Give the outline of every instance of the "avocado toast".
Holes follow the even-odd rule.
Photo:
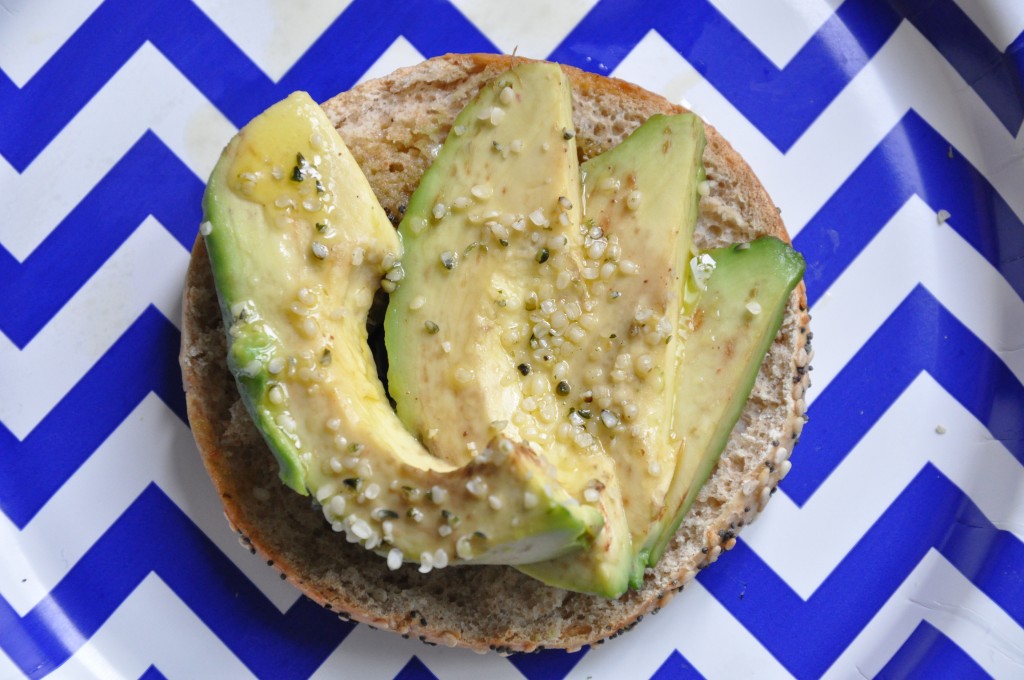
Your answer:
[[[277,482],[277,465],[255,430],[224,363],[224,332],[202,242],[197,242],[186,290],[182,361],[193,429],[232,522],[247,543],[269,558],[314,599],[359,620],[436,642],[523,652],[542,646],[573,648],[608,637],[662,603],[733,541],[734,533],[758,511],[787,467],[786,457],[801,427],[808,352],[802,286],[791,295],[787,312],[721,463],[659,562],[635,579],[640,587],[614,600],[547,587],[506,567],[463,567],[425,574],[413,569],[391,570],[382,558],[338,538],[304,499]],[[485,85],[510,67],[508,58],[486,56],[453,56],[431,61],[347,92],[324,105],[387,213],[397,221],[410,208],[409,197],[462,107]],[[696,219],[695,242],[700,250],[764,236],[786,237],[776,211],[743,161],[708,127],[703,159],[708,182]],[[608,149],[656,113],[682,113],[663,100],[624,83],[563,68],[572,88],[574,150],[584,164]],[[492,604],[500,600],[513,603],[497,612]]]

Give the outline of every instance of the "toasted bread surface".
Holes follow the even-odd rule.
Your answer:
[[[805,409],[804,394],[809,385],[810,338],[803,283],[794,290],[783,325],[762,366],[750,398],[716,468],[657,567],[648,570],[642,587],[615,601],[548,587],[507,566],[458,566],[423,574],[410,566],[390,572],[383,559],[333,532],[309,501],[280,484],[276,462],[246,412],[226,363],[226,339],[204,241],[197,237],[185,283],[180,361],[192,431],[228,517],[244,546],[263,557],[314,601],[348,618],[430,642],[507,653],[549,648],[575,649],[613,637],[663,605],[698,572],[735,544],[735,535],[756,516],[789,468],[788,456],[802,429]],[[510,66],[511,57],[492,55],[446,55],[360,85],[322,105],[368,177],[381,204],[397,224],[405,205],[456,116],[483,84]],[[704,160],[711,193],[702,199],[695,240],[701,249],[772,235],[789,240],[778,211],[748,165],[709,124]],[[563,67],[573,86],[575,124],[581,161],[614,146],[653,113],[673,113],[685,110],[630,83]]]

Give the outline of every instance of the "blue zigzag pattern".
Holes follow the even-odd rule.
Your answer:
[[[899,396],[922,371],[926,371],[976,418],[1002,443],[1017,460],[1024,464],[1024,433],[1021,429],[1021,416],[1024,412],[1024,388],[1002,360],[935,299],[926,289],[918,285],[814,402],[809,411],[810,419],[802,436],[806,443],[796,449],[793,470],[783,483],[783,490],[802,507]]]
[[[201,216],[201,199],[204,185],[153,132],[147,131],[25,261],[20,264],[0,245],[0,298],[6,302],[0,312],[0,330],[20,348],[24,348],[91,276],[106,262],[147,216],[152,215],[186,248],[190,250]]]
[[[651,680],[704,680],[704,676],[689,664],[683,656],[677,651],[673,651],[651,678]]]
[[[180,336],[177,328],[153,307],[149,307],[22,442],[0,423],[0,508],[19,528],[23,528],[60,487],[123,421],[145,396],[152,392],[158,395],[182,420],[186,419],[180,372],[177,361]]]
[[[21,172],[145,41],[152,43],[238,128],[272,103],[299,89],[307,90],[319,102],[351,87],[395,39],[402,35],[424,55],[433,56],[447,52],[493,52],[497,48],[470,22],[445,0],[419,0],[415,2],[354,0],[278,83],[274,83],[190,0],[156,0],[141,7],[131,0],[105,1],[21,90],[4,73],[0,75],[0,153]],[[53,92],[62,93],[55,102]]]
[[[673,0],[639,1],[601,0],[551,55],[551,59],[602,73],[610,73],[651,29],[656,31],[722,93],[780,149],[785,152],[874,55],[905,17],[945,56],[990,107],[1011,133],[1016,133],[1024,119],[1022,51],[1023,35],[1003,55],[952,0],[846,0],[784,68],[779,69],[707,0],[680,3]]]
[[[302,597],[283,616],[258,589],[155,484],[150,485],[74,566],[48,596],[22,618],[0,598],[0,646],[28,677],[42,677],[67,660],[86,639],[90,638],[149,573],[157,574],[257,677],[307,678],[346,636],[354,624],[341,622],[337,617]],[[59,620],[76,631],[76,635],[64,635]]]
[[[798,234],[794,244],[804,255],[809,264],[805,278],[811,305],[823,295],[910,197],[918,196],[936,210],[945,209],[952,214],[949,224],[999,271],[1019,295],[1024,297],[1024,224],[986,178],[914,111],[910,111],[892,129]]]
[[[515,654],[508,657],[510,662],[529,680],[561,680],[574,668],[586,653],[589,647],[582,650],[571,653],[559,650],[547,650],[530,654]]]
[[[904,644],[875,677],[881,680],[913,678],[923,680],[942,677],[957,678],[961,680],[986,679],[990,677],[977,663],[958,646],[929,623],[922,621]]]
[[[437,677],[414,655],[410,660],[394,678],[394,680],[437,680]]]
[[[166,680],[165,676],[154,666],[152,665],[147,668],[147,670],[140,676],[139,680]]]
[[[22,89],[0,71],[0,154],[22,172],[144,42],[150,42],[237,126],[293,89],[305,89],[321,100],[350,86],[400,35],[429,57],[446,51],[494,51],[494,45],[446,0],[353,1],[278,83],[274,83],[189,0],[158,0],[141,9],[127,0],[107,0]],[[905,17],[957,70],[1012,133],[1024,118],[1024,34],[1001,54],[952,0],[847,0],[785,67],[779,70],[707,1],[638,3],[601,0],[551,56],[596,71],[611,71],[653,27],[782,150],[786,150],[878,51]],[[302,677],[312,672],[351,629],[303,599],[282,616],[155,485],[149,486],[39,606],[22,618],[0,599],[0,646],[27,674],[44,675],[68,658],[101,625],[147,573],[156,572],[256,675]],[[1024,618],[1024,547],[1012,534],[997,530],[956,486],[928,464],[806,603],[742,543],[720,566],[701,574],[701,582],[795,675],[808,678],[827,669],[930,547],[936,549],[1019,622]],[[802,506],[917,374],[926,370],[1024,463],[1024,436],[1019,427],[1024,389],[1002,361],[919,285],[815,402],[798,463],[782,488]],[[1024,298],[1024,224],[976,169],[959,157],[948,159],[949,144],[912,111],[886,137],[802,231],[796,242],[811,264],[807,278],[812,301],[829,288],[910,195],[953,213],[952,226],[996,267]],[[148,131],[22,265],[0,247],[0,330],[23,348],[150,213],[187,249],[196,226],[201,183],[152,132]],[[0,424],[0,509],[22,528],[150,391],[185,419],[176,357],[179,332],[151,306],[22,443]],[[975,662],[940,632],[922,622],[882,671],[882,677],[955,670],[959,678],[984,674]],[[563,678],[584,654],[549,653],[511,659],[528,678]],[[701,677],[677,651],[663,663],[655,677]],[[415,656],[398,677],[435,677]],[[71,646],[54,630],[63,619],[82,634]],[[152,665],[141,677],[163,678]],[[46,475],[29,463],[47,460]],[[117,191],[130,181],[136,194]],[[934,509],[923,520],[919,508]]]
[[[743,542],[739,541],[724,565],[701,572],[699,580],[791,673],[800,678],[818,677],[828,669],[930,549],[935,548],[967,578],[1003,608],[1019,624],[1024,625],[1024,544],[1009,532],[996,529],[967,496],[933,466],[928,463],[808,600],[804,601]]]

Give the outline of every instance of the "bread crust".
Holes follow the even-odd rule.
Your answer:
[[[433,643],[509,653],[554,648],[573,650],[617,636],[665,604],[699,572],[735,544],[735,535],[756,516],[789,468],[788,456],[804,425],[804,393],[809,386],[810,336],[803,283],[794,290],[783,325],[764,362],[750,398],[714,472],[657,567],[648,570],[642,587],[615,601],[548,587],[507,566],[458,566],[423,574],[410,567],[391,572],[381,558],[335,534],[309,502],[280,484],[276,462],[246,413],[226,364],[226,340],[204,241],[197,237],[187,274],[183,298],[181,364],[187,406],[193,434],[231,525],[245,548],[263,557],[314,601],[346,618]],[[388,215],[399,221],[411,193],[458,112],[482,84],[509,67],[513,58],[495,55],[446,55],[357,86],[322,105],[365,172]],[[696,238],[699,247],[708,248],[769,234],[790,241],[778,211],[751,169],[714,128],[707,124],[705,162],[711,193],[701,201]],[[611,147],[654,113],[673,113],[685,110],[632,84],[562,66],[572,83],[577,140],[582,161]]]

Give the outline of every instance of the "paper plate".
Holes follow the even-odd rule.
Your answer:
[[[811,0],[646,2],[417,0],[316,3],[162,0],[14,1],[0,11],[0,662],[0,677],[430,678],[951,677],[1021,677],[1024,658],[1024,357],[1024,5],[1014,0]],[[223,144],[252,116],[296,88],[322,100],[368,77],[445,52],[514,51],[628,79],[691,107],[722,131],[762,178],[805,256],[816,351],[809,423],[792,457],[794,468],[762,518],[670,605],[629,634],[589,651],[504,657],[431,647],[342,622],[307,601],[235,542],[204,472],[187,427],[176,360],[182,277],[200,217],[202,186]]]

